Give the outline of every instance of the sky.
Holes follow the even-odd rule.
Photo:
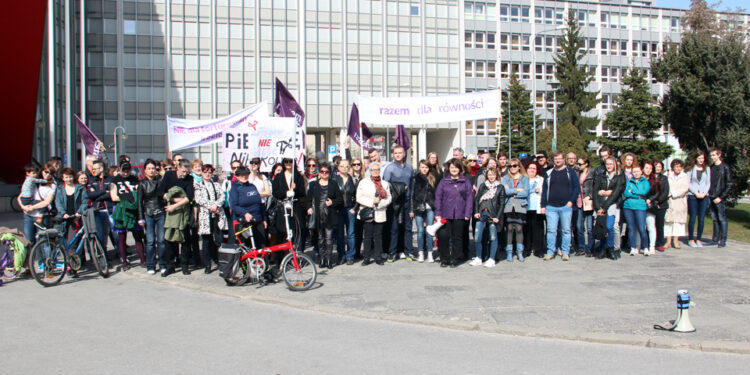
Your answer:
[[[670,8],[689,9],[691,1],[689,0],[654,0],[656,6]],[[723,0],[718,8],[720,10],[724,10],[728,8],[733,10],[738,7],[744,8],[746,11],[750,11],[750,2],[747,0]],[[710,5],[713,3],[718,2],[718,0],[707,0],[708,4]]]

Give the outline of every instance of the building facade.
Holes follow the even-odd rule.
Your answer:
[[[85,69],[78,74],[81,58],[73,62],[73,112],[80,108],[89,127],[108,144],[117,137],[122,151],[137,160],[167,156],[166,116],[201,119],[221,117],[263,100],[272,106],[275,76],[285,83],[306,111],[308,153],[326,150],[327,145],[336,144],[339,131],[345,127],[357,96],[414,96],[447,94],[507,87],[512,70],[531,93],[537,118],[543,120],[543,127],[553,126],[551,84],[554,80],[554,56],[568,10],[574,10],[586,42],[587,56],[582,61],[596,77],[589,90],[600,91],[601,103],[590,113],[602,119],[594,132],[598,135],[609,134],[602,122],[621,89],[621,79],[631,65],[646,69],[650,78],[649,63],[670,42],[679,43],[683,10],[657,8],[647,1],[415,0],[144,0],[88,0],[84,6],[86,33],[79,44],[70,44],[73,57],[85,43]],[[461,123],[427,124],[408,128],[415,144],[413,158],[422,158],[432,150],[448,157],[451,147],[462,146],[470,153],[488,149],[507,150],[508,124],[512,142],[513,120],[488,119]],[[65,53],[55,51],[55,106],[49,106],[49,92],[40,95],[37,141],[46,145],[34,152],[39,159],[65,152],[65,128],[72,123],[64,108]],[[80,1],[54,0],[56,32],[64,35],[65,4],[75,8],[72,22],[80,21]],[[218,162],[219,145],[187,150],[187,156]],[[652,80],[652,93],[656,101],[668,88]],[[378,135],[386,136],[392,130],[373,124],[367,124]],[[658,135],[676,145],[666,126]],[[55,36],[56,46],[65,50],[65,38]],[[85,82],[82,106],[80,81]],[[49,125],[60,129],[52,137]]]

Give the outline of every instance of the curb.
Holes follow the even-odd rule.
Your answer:
[[[638,346],[650,348],[681,350],[694,350],[709,353],[726,353],[746,355],[750,355],[750,343],[726,341],[687,341],[669,337],[661,337],[637,335],[594,333],[552,332],[527,330],[523,331],[505,328],[501,326],[473,321],[445,320],[423,317],[417,317],[381,314],[350,309],[334,308],[304,303],[295,300],[275,297],[260,296],[251,294],[239,295],[231,292],[232,288],[228,287],[227,292],[207,287],[183,283],[173,278],[155,278],[154,276],[133,272],[119,274],[129,277],[217,295],[236,298],[242,300],[292,308],[326,314],[354,318],[418,325],[464,331],[468,331],[521,337],[551,339],[592,343],[597,344],[608,344]]]

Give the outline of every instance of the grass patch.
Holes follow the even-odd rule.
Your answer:
[[[729,222],[728,231],[728,239],[750,243],[750,204],[738,204],[731,208],[727,208],[727,217]],[[710,207],[707,211],[706,215],[703,238],[709,240],[711,239],[713,230],[713,222],[710,216]]]

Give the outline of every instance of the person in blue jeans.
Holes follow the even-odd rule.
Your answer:
[[[147,273],[153,275],[156,273],[156,256],[158,253],[159,266],[160,270],[166,270],[167,264],[165,257],[164,229],[165,217],[164,207],[166,205],[161,195],[158,194],[158,185],[161,179],[157,167],[156,161],[148,159],[145,164],[145,173],[146,179],[139,182],[138,189],[138,202],[140,225],[146,229],[146,263]]]
[[[647,208],[646,199],[650,190],[650,185],[647,179],[643,175],[641,166],[636,164],[632,168],[633,177],[626,182],[623,195],[625,199],[623,203],[623,214],[627,223],[628,236],[628,240],[631,247],[630,253],[631,257],[637,254],[638,250],[635,246],[637,240],[637,236],[640,235],[640,244],[644,251],[644,256],[649,256],[648,245],[648,234],[646,230],[646,210]]]
[[[498,172],[496,168],[490,168],[485,173],[485,177],[483,182],[477,186],[477,192],[474,197],[474,217],[476,220],[476,227],[474,232],[474,236],[476,255],[469,264],[471,266],[479,266],[483,264],[482,257],[483,257],[482,236],[484,232],[485,226],[489,226],[489,239],[490,251],[489,256],[483,266],[490,268],[495,266],[495,258],[498,247],[497,228],[503,228],[502,221],[506,198],[504,186],[498,180]]]
[[[580,190],[580,183],[575,169],[565,166],[563,152],[557,150],[553,155],[553,168],[547,171],[543,187],[540,213],[545,214],[547,222],[547,253],[544,257],[544,261],[553,260],[558,229],[562,232],[561,246],[563,262],[569,260],[571,233],[572,208],[578,198]]]
[[[712,161],[711,172],[711,185],[709,190],[710,206],[710,211],[713,222],[713,227],[712,244],[717,244],[720,248],[725,247],[728,234],[728,225],[725,202],[732,187],[731,170],[729,166],[722,161],[722,151],[716,148],[711,148],[709,153]]]
[[[434,262],[433,254],[434,246],[434,237],[427,233],[425,227],[434,223],[435,217],[433,209],[435,204],[435,192],[441,176],[437,176],[427,160],[421,160],[419,164],[418,171],[412,178],[411,183],[411,192],[409,195],[411,202],[411,211],[409,216],[416,221],[417,233],[417,240],[418,262],[422,262],[426,259],[428,263]]]
[[[688,195],[688,212],[689,216],[688,223],[688,232],[689,240],[688,245],[691,247],[702,247],[701,237],[703,233],[705,214],[710,201],[708,197],[711,179],[711,172],[706,163],[706,154],[702,151],[698,151],[694,157],[688,172],[690,181]],[[697,232],[695,237],[694,230],[697,219]]]
[[[618,171],[617,163],[614,157],[609,156],[604,160],[605,172],[596,175],[594,183],[594,207],[597,216],[606,216],[606,226],[608,234],[606,241],[600,241],[597,251],[597,257],[600,259],[604,257],[608,248],[610,256],[614,252],[619,251],[620,232],[618,223],[620,216],[620,210],[618,203],[624,190],[625,184],[625,175]]]
[[[332,177],[332,181],[336,182],[342,195],[344,203],[338,210],[337,239],[337,253],[339,257],[339,263],[350,265],[354,264],[355,249],[355,226],[356,212],[354,208],[356,204],[356,183],[354,179],[350,174],[350,164],[349,160],[341,160],[338,165],[338,174]]]

